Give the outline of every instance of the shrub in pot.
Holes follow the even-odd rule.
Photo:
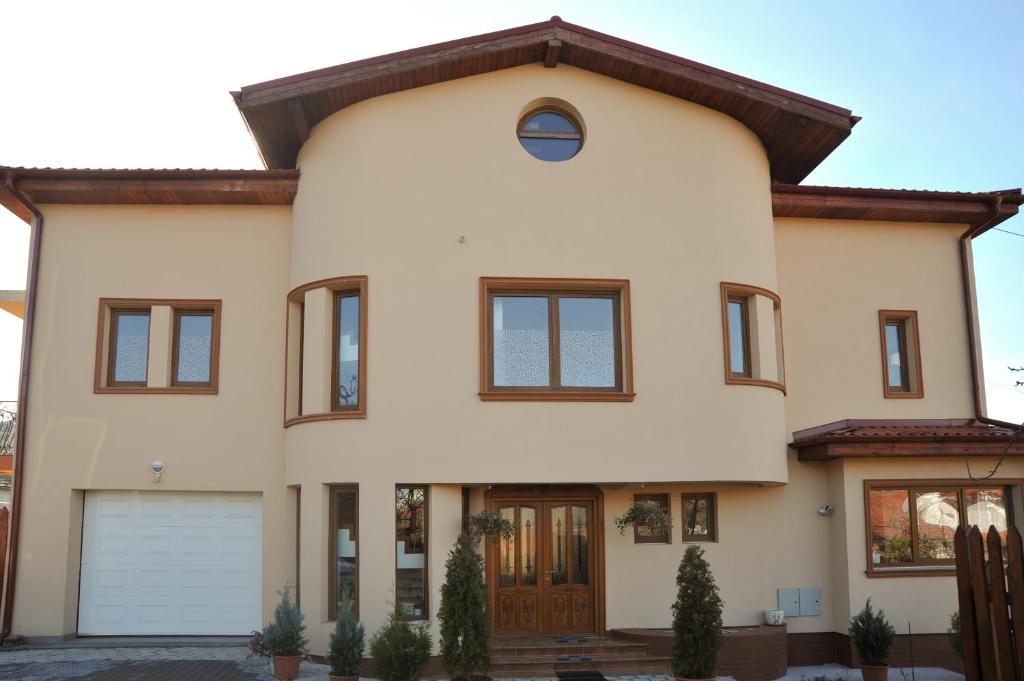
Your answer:
[[[677,573],[677,597],[673,607],[673,641],[671,663],[673,675],[678,679],[711,679],[715,677],[722,633],[722,601],[712,573],[700,547],[691,544],[686,550]]]
[[[342,595],[335,627],[330,637],[327,661],[331,668],[329,676],[331,681],[356,681],[359,677],[359,668],[365,652],[365,631],[361,623],[357,621],[353,613],[350,594],[346,589]]]
[[[370,652],[377,669],[377,677],[382,681],[417,681],[430,657],[432,646],[429,630],[426,625],[413,625],[399,617],[398,612],[392,611],[383,624],[372,636],[369,645]]]
[[[484,577],[484,559],[475,549],[475,540],[469,535],[462,533],[449,555],[446,565],[446,575],[441,594],[441,604],[439,612],[441,644],[440,650],[445,668],[452,680],[469,681],[486,674],[490,667],[489,628],[487,618],[487,593]]]
[[[874,611],[869,597],[863,610],[850,620],[849,633],[859,657],[864,681],[885,681],[888,677],[888,660],[890,651],[895,639],[895,629],[886,619],[884,611]]]
[[[273,619],[263,630],[263,646],[272,657],[273,668],[275,677],[283,681],[289,681],[297,678],[301,661],[306,652],[308,640],[305,636],[304,618],[299,607],[290,600],[290,588],[287,584],[281,593],[282,599],[275,611]]]

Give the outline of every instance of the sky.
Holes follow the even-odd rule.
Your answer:
[[[1024,1],[837,2],[833,1],[625,2],[428,2],[178,1],[174,3],[36,1],[5,6],[0,41],[5,48],[4,88],[0,88],[0,164],[33,166],[261,168],[255,148],[228,92],[241,86],[353,60],[543,20],[556,14],[566,20],[848,108],[863,118],[849,139],[803,182],[813,184],[983,191],[1024,185],[1024,90],[1019,83],[1024,49]],[[989,416],[1024,422],[1024,392],[1007,366],[1024,364],[1024,237],[993,230],[974,243]],[[5,212],[0,215],[0,289],[24,289],[28,227]],[[16,397],[21,323],[0,311],[0,402]],[[1000,228],[1024,235],[1024,216],[1006,221]]]

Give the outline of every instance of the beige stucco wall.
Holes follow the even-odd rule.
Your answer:
[[[263,614],[271,614],[279,585],[294,578],[294,512],[287,508],[280,418],[283,391],[284,311],[289,248],[290,208],[244,207],[122,207],[46,206],[31,373],[29,414],[23,484],[24,488],[14,620],[16,634],[29,635],[64,635],[75,632],[83,489],[260,491],[263,499]],[[122,395],[93,393],[98,301],[102,297],[223,299],[219,395]],[[156,484],[149,464],[158,458],[168,465],[162,482]]]

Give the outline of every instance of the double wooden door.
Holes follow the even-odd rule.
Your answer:
[[[499,634],[573,634],[594,632],[596,624],[595,608],[596,504],[593,498],[504,499],[497,497],[491,499],[491,509],[514,525],[514,536],[489,543],[489,567],[494,617],[494,633]]]

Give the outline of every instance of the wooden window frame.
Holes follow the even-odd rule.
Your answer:
[[[408,621],[430,621],[430,585],[429,572],[430,550],[430,534],[429,530],[430,516],[430,484],[411,484],[401,483],[395,485],[394,500],[397,504],[398,489],[412,489],[421,488],[424,492],[423,515],[423,546],[424,566],[423,570],[424,592],[424,606],[422,615],[403,615],[400,611],[398,600],[398,564],[397,545],[394,554],[395,600],[395,615],[397,619]],[[393,534],[392,543],[397,543],[397,534]],[[395,511],[395,520],[397,523],[397,505]]]
[[[181,394],[216,395],[219,391],[219,366],[222,301],[218,299],[162,299],[100,298],[98,308],[97,335],[93,391],[97,394]],[[169,369],[168,386],[148,386],[148,370],[151,359],[147,349],[147,383],[133,382],[116,382],[112,380],[115,334],[116,315],[123,312],[134,313],[145,311],[149,316],[151,325],[153,307],[170,307],[172,317],[168,351]],[[212,311],[214,317],[211,344],[211,380],[209,385],[197,384],[175,384],[177,343],[176,321],[178,310],[201,310]],[[152,326],[150,326],[150,342],[152,342]]]
[[[881,309],[879,313],[879,326],[881,349],[883,397],[887,399],[918,399],[924,396],[920,340],[920,327],[918,321],[918,314],[916,310],[891,310]],[[886,332],[887,325],[900,323],[901,362],[905,362],[905,376],[907,388],[894,388],[889,385],[889,369]],[[909,354],[912,349],[913,357],[911,362]]]
[[[639,493],[632,496],[637,501],[646,501],[663,502],[663,507],[668,517],[669,525],[664,536],[643,536],[639,534],[639,528],[634,525],[633,532],[634,544],[655,544],[668,545],[672,543],[671,515],[671,497],[669,493]]]
[[[718,505],[716,492],[683,492],[680,496],[681,500],[680,520],[682,543],[717,543],[719,535]],[[702,500],[706,500],[709,506],[709,532],[705,535],[692,535],[687,532],[686,515],[685,509],[687,500]]]
[[[172,321],[170,386],[177,388],[190,389],[194,391],[206,390],[215,392],[218,382],[219,363],[216,359],[219,355],[220,318],[219,305],[207,307],[196,305],[177,305],[172,307]],[[180,335],[180,320],[182,316],[211,316],[211,339],[209,363],[209,380],[204,382],[179,381],[177,377],[178,370]]]
[[[501,277],[480,277],[480,398],[484,401],[605,401],[630,402],[634,400],[629,280],[615,279],[513,278]],[[550,386],[505,386],[495,387],[493,383],[493,299],[498,296],[548,297],[550,356],[549,360]],[[558,300],[562,297],[606,297],[613,300],[616,362],[616,385],[610,388],[598,387],[557,387],[560,382],[560,337],[558,321]]]
[[[964,500],[964,490],[971,488],[1004,488],[1006,496],[1007,528],[1015,527],[1015,502],[1021,490],[1022,479],[965,480],[961,479],[907,479],[901,480],[864,480],[863,491],[866,569],[866,577],[955,576],[955,561],[919,561],[916,557],[919,553],[916,499],[917,494],[929,492],[957,491],[960,526],[967,526],[967,509]],[[872,529],[871,520],[870,493],[876,490],[908,491],[908,509],[911,538],[912,562],[898,565],[877,567],[873,564]]]
[[[747,385],[774,388],[786,395],[784,348],[783,341],[781,299],[779,295],[765,288],[732,282],[721,282],[720,287],[725,383],[729,385]],[[751,337],[752,330],[750,322],[750,305],[757,296],[762,296],[772,300],[775,317],[777,348],[779,381],[754,377]],[[745,332],[744,338],[747,372],[733,372],[731,364],[731,344],[729,324],[729,301],[744,301]]]
[[[150,306],[140,307],[130,307],[121,306],[109,308],[109,328],[107,354],[106,386],[110,388],[146,388],[148,381],[149,357],[149,346],[152,327],[152,310]],[[147,378],[141,381],[119,381],[114,378],[115,374],[117,353],[117,339],[120,316],[139,316],[143,314],[147,317],[147,327],[146,367],[145,371]]]
[[[735,371],[732,364],[731,332],[728,360],[729,365],[728,369],[732,378],[743,378],[752,379],[752,359],[750,337],[750,314],[749,307],[753,296],[740,296],[731,292],[726,301],[726,311],[728,316],[728,306],[735,303],[741,306],[743,355],[744,361],[744,371]],[[727,319],[726,324],[729,325],[731,319]]]
[[[284,398],[283,405],[283,426],[287,428],[296,424],[315,421],[367,418],[368,373],[368,278],[365,274],[322,279],[298,286],[286,295],[286,325]],[[336,402],[337,378],[337,345],[338,341],[337,294],[358,292],[360,299],[359,322],[360,326],[359,363],[360,382],[359,391],[359,403],[357,407],[302,414],[302,396],[303,382],[301,371],[297,381],[299,413],[292,417],[288,416],[288,392],[290,383],[287,360],[292,342],[299,342],[300,367],[304,366],[304,326],[306,317],[304,300],[306,292],[324,287],[332,292],[331,335],[331,372],[329,406]],[[291,328],[291,303],[296,303],[302,306],[298,339],[293,339],[287,330]]]
[[[365,363],[364,358],[364,299],[361,287],[334,289],[332,293],[332,339],[331,384],[330,409],[332,413],[354,413],[365,416],[365,411],[363,407],[366,389],[364,374]],[[341,319],[340,310],[342,298],[358,296],[359,304],[359,319],[358,342],[359,346],[357,404],[353,406],[343,405],[339,403],[340,375],[340,323]]]
[[[546,104],[531,109],[521,117],[516,129],[517,139],[521,144],[523,139],[553,139],[578,140],[579,145],[573,156],[565,160],[570,160],[581,152],[585,143],[585,135],[584,128],[578,116],[563,108],[554,105]],[[525,126],[530,119],[537,115],[546,112],[553,113],[568,119],[578,132],[574,133],[531,132],[525,131]]]
[[[360,517],[359,512],[359,484],[331,484],[328,491],[330,500],[328,526],[328,572],[329,576],[328,591],[328,618],[330,622],[338,618],[337,563],[337,494],[342,493],[355,493],[355,519],[354,538],[357,543],[355,567],[353,603],[353,615],[357,620],[359,616],[360,564],[362,551],[358,542]]]

